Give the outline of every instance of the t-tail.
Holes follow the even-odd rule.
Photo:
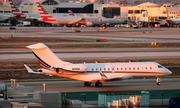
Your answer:
[[[37,20],[50,23],[55,24],[57,23],[57,21],[53,16],[49,15],[49,14],[43,7],[39,2],[36,2],[39,13],[39,14],[41,18]]]
[[[45,68],[50,69],[54,69],[67,65],[72,63],[66,62],[65,62],[59,59],[47,46],[42,43],[36,43],[38,44],[34,44],[26,47],[30,49],[31,49],[33,53],[37,59],[40,64],[41,65]]]
[[[22,13],[15,4],[12,0],[9,0],[11,7],[11,9],[14,16],[15,14],[16,18],[17,19],[25,19],[26,18],[25,14]]]

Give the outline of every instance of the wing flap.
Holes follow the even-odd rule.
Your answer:
[[[101,79],[104,81],[119,81],[120,80],[132,78],[132,77],[133,76],[129,75],[121,74],[123,75],[114,73],[107,75],[106,76],[103,72],[99,71],[100,75],[101,75]]]

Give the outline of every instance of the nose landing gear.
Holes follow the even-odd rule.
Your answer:
[[[156,79],[157,85],[161,85],[161,82],[160,77],[157,77],[157,81]]]

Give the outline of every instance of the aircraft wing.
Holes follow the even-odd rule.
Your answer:
[[[101,76],[101,80],[106,81],[117,81],[130,78],[133,76],[130,75],[122,74],[122,75],[114,73],[107,75],[106,75],[102,72],[101,71],[99,72]]]
[[[75,20],[73,20],[67,23],[70,24],[75,24],[80,21],[81,21],[81,18]]]

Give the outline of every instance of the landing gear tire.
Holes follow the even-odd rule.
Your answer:
[[[91,82],[84,82],[84,85],[87,86],[91,86]]]
[[[157,85],[161,85],[161,82],[157,82]]]
[[[96,82],[95,85],[97,87],[102,87],[102,83],[100,82]]]
[[[157,77],[157,81],[156,79],[157,85],[161,85],[161,81],[159,77]]]

